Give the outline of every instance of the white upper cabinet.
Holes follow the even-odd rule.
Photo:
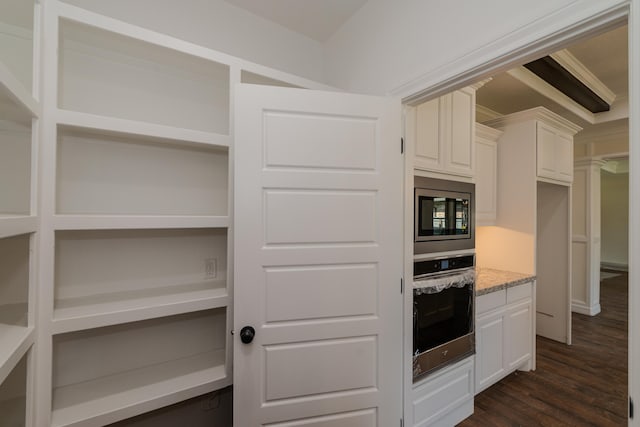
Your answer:
[[[502,132],[483,125],[476,122],[475,154],[476,172],[475,176],[476,186],[476,225],[480,226],[495,225],[497,214],[497,156],[498,146],[497,141]]]
[[[465,177],[473,177],[475,168],[474,148],[475,102],[475,88],[465,88],[416,106],[415,147],[415,156],[414,167],[425,171],[436,172]]]
[[[536,174],[539,181],[563,184],[570,184],[573,180],[573,136],[583,128],[542,107],[535,108],[515,113],[483,123],[487,126],[503,129],[508,126],[513,129],[516,124],[521,130],[521,139],[524,144],[536,143]]]
[[[569,182],[573,182],[573,134],[568,134],[562,130],[549,125],[543,122],[538,122],[537,127],[537,174],[539,178],[544,178],[561,181]]]

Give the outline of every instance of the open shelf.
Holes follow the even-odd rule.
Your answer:
[[[58,214],[93,215],[173,215],[226,216],[228,212],[228,149],[160,142],[147,138],[127,138],[68,129],[60,129],[58,133],[57,185],[56,209]]]
[[[190,427],[228,427],[233,425],[233,387],[229,386],[181,402],[111,424],[107,427],[148,427],[188,425]]]
[[[0,323],[0,384],[2,384],[20,360],[26,353],[33,343],[33,328],[10,325]]]
[[[39,110],[38,104],[34,99],[31,92],[33,77],[33,52],[34,0],[3,0],[0,4],[0,104],[11,103],[17,104],[27,115],[38,116]]]
[[[28,323],[29,274],[30,266],[30,234],[16,236],[0,239],[0,324],[26,327]],[[4,345],[0,337],[0,349]]]
[[[53,222],[55,230],[91,230],[114,229],[158,229],[199,228],[225,228],[229,226],[229,218],[226,216],[189,216],[167,215],[56,215]]]
[[[26,124],[0,119],[0,218],[10,216],[29,216],[31,209],[31,183],[32,161],[32,144],[31,123]]]
[[[4,118],[8,115],[18,118],[22,121],[26,120],[32,117],[38,117],[40,114],[40,107],[37,101],[32,97],[30,93],[11,72],[7,66],[0,60],[0,109]]]
[[[221,134],[229,134],[229,106],[230,94],[228,66],[161,46],[62,18],[60,22],[59,75],[59,92],[58,105],[61,109],[188,129]]]
[[[26,413],[27,374],[27,355],[21,355],[19,361],[6,378],[0,376],[0,426],[5,426],[9,427],[25,425]]]
[[[0,239],[11,237],[34,232],[37,230],[37,217],[30,216],[10,215],[4,215],[0,214]]]
[[[107,230],[61,231],[56,232],[54,328],[58,332],[81,329],[221,306],[229,303],[226,281],[227,255],[227,229],[136,229],[132,230]]]
[[[226,309],[211,310],[65,334],[55,336],[53,342],[53,403],[52,426],[105,425],[196,396],[230,384],[225,365]]]
[[[229,302],[225,281],[205,281],[192,284],[128,291],[116,292],[69,299],[59,301],[54,311],[53,328],[53,333],[56,334],[123,323],[179,314],[227,306]]]
[[[227,135],[162,125],[151,123],[110,117],[65,110],[57,110],[57,122],[59,126],[67,128],[74,128],[97,132],[106,135],[113,135],[123,137],[146,137],[160,140],[208,145],[216,147],[226,147],[230,145],[231,137]]]

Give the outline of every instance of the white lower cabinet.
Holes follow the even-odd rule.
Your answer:
[[[497,381],[505,375],[505,332],[506,314],[504,309],[500,309],[487,315],[478,316],[476,323],[476,384],[475,389],[477,393]]]
[[[470,357],[445,368],[428,376],[422,381],[414,385],[411,396],[412,402],[413,427],[432,427],[436,426],[447,427],[453,426],[473,414],[474,378],[474,358]]]
[[[476,351],[475,390],[476,394],[487,388],[515,370],[529,370],[533,369],[535,332],[533,326],[533,303],[534,281],[476,297]]]
[[[507,324],[506,336],[508,341],[506,362],[508,371],[512,371],[528,362],[532,359],[532,338],[533,334],[532,323],[532,307],[531,300],[514,304],[508,308],[506,315]]]

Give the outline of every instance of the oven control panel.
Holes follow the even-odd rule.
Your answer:
[[[418,261],[414,261],[414,277],[423,275],[460,269],[474,266],[474,261],[475,255],[465,255],[454,257],[437,259]]]

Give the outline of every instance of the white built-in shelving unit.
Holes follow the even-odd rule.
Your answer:
[[[32,354],[34,339],[35,316],[34,305],[35,297],[36,233],[38,229],[37,200],[37,175],[38,126],[41,108],[38,100],[37,69],[39,50],[40,5],[31,0],[0,0],[0,425],[22,426],[30,422],[32,403],[30,379],[33,371]]]
[[[47,3],[46,33],[59,35],[46,47],[45,64],[50,80],[44,80],[45,138],[45,179],[49,186],[43,205],[43,244],[54,248],[42,265],[43,282],[47,288],[47,331],[52,345],[40,356],[50,359],[51,379],[50,396],[41,395],[40,419],[53,426],[105,425],[231,385],[230,303],[231,299],[230,256],[230,127],[231,67],[208,57],[203,49],[62,3]]]
[[[103,426],[229,386],[232,382],[232,306],[233,96],[236,83],[323,88],[312,82],[254,64],[215,51],[54,0],[43,0],[42,111],[42,146],[39,152],[40,217],[31,224],[40,236],[38,321],[35,333],[36,355],[34,426]]]

